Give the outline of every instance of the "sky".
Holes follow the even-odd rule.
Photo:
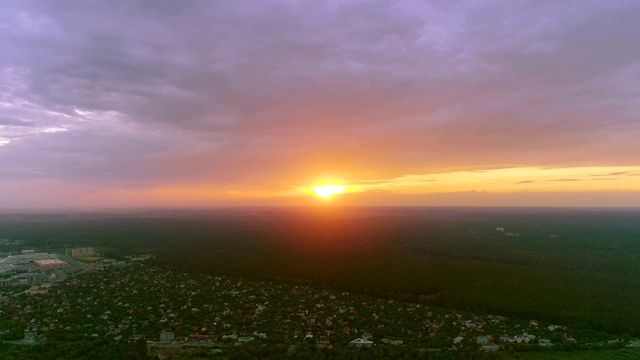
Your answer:
[[[307,205],[512,206],[640,206],[640,2],[634,0],[498,1],[328,0],[134,1],[47,1],[0,1],[0,208],[58,208]],[[313,195],[312,187],[326,184],[345,186],[345,192],[324,200]]]

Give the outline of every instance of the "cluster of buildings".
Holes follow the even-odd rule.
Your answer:
[[[31,263],[35,261],[50,260],[57,260],[59,255],[47,253],[37,253],[32,250],[22,250],[21,254],[15,255],[10,255],[0,260],[0,264],[5,265],[15,265],[13,266],[22,265],[26,265]]]
[[[0,287],[12,287],[26,285],[36,285],[63,280],[66,276],[66,274],[81,271],[85,271],[90,267],[78,262],[73,262],[73,266],[67,261],[60,259],[57,254],[42,252],[37,252],[34,250],[26,249],[17,254],[10,254],[0,259]],[[42,292],[44,290],[39,290],[34,293]]]
[[[257,281],[224,276],[211,276],[173,272],[135,262],[118,263],[66,279],[52,287],[33,282],[28,294],[12,297],[0,307],[0,328],[21,330],[27,327],[40,338],[46,338],[50,332],[108,337],[118,340],[144,335],[146,339],[160,343],[241,344],[252,342],[267,344],[312,344],[319,347],[367,347],[375,345],[412,346],[423,348],[459,347],[473,345],[488,350],[495,350],[514,339],[520,339],[519,343],[536,343],[550,333],[561,332],[572,339],[567,328],[542,325],[496,316],[482,316],[421,305],[281,282]]]
[[[66,267],[68,263],[59,259],[56,254],[35,252],[34,250],[22,250],[20,254],[13,254],[1,259],[0,260],[0,273],[6,274],[0,278],[0,287],[5,286],[14,286],[39,284],[49,282],[55,277],[55,274],[46,270],[45,268]]]
[[[0,268],[15,270],[30,264],[34,264],[37,266],[49,267],[56,266],[65,266],[69,264],[65,261],[60,260],[57,254],[45,253],[37,253],[32,250],[23,250],[20,254],[14,255],[10,255],[0,260]]]
[[[25,285],[40,284],[45,283],[51,281],[50,277],[46,274],[39,272],[25,272],[0,279],[0,286],[16,286]]]

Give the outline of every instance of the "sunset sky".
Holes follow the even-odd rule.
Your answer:
[[[244,1],[15,1],[0,1],[0,205],[1,209],[198,206],[306,205],[543,206],[640,206],[640,1],[448,1],[266,0]],[[323,200],[313,193],[317,185],[345,186],[343,192]]]

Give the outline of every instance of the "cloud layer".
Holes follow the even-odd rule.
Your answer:
[[[640,111],[640,4],[636,1],[567,1],[559,2],[517,1],[330,1],[256,1],[7,1],[0,6],[0,196],[37,184],[69,195],[69,203],[109,202],[102,194],[123,191],[139,191],[206,184],[217,194],[251,191],[280,192],[329,177],[355,182],[465,170],[511,168],[639,165]],[[2,206],[38,205],[38,201],[13,195]],[[122,205],[146,203],[143,198]]]

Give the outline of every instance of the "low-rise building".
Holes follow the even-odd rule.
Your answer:
[[[41,286],[35,285],[29,289],[29,295],[36,295],[47,294],[48,292],[49,287],[45,286]]]
[[[316,341],[316,345],[317,347],[326,348],[332,348],[331,341],[330,343],[330,338],[327,336],[322,336],[317,340]]]
[[[243,337],[238,337],[237,341],[239,344],[251,342],[255,340],[255,338],[251,336],[241,336]]]
[[[393,345],[401,345],[403,344],[403,340],[401,339],[397,339],[393,337],[386,337],[382,339],[382,343]]]
[[[358,338],[349,342],[349,346],[358,347],[370,347],[374,344],[373,343],[372,341],[360,338]]]
[[[160,341],[163,342],[169,342],[173,341],[175,336],[173,332],[161,332],[160,335]]]
[[[210,335],[196,333],[188,336],[188,341],[193,342],[211,342],[215,341],[215,337]]]
[[[482,351],[495,351],[499,350],[499,346],[497,344],[490,342],[486,344],[485,344],[480,347]]]
[[[37,333],[33,332],[25,332],[24,335],[24,341],[27,341],[32,342],[36,341],[38,337],[37,338]]]
[[[44,259],[42,260],[34,260],[33,262],[36,266],[43,267],[53,267],[68,266],[68,262],[57,259]]]

